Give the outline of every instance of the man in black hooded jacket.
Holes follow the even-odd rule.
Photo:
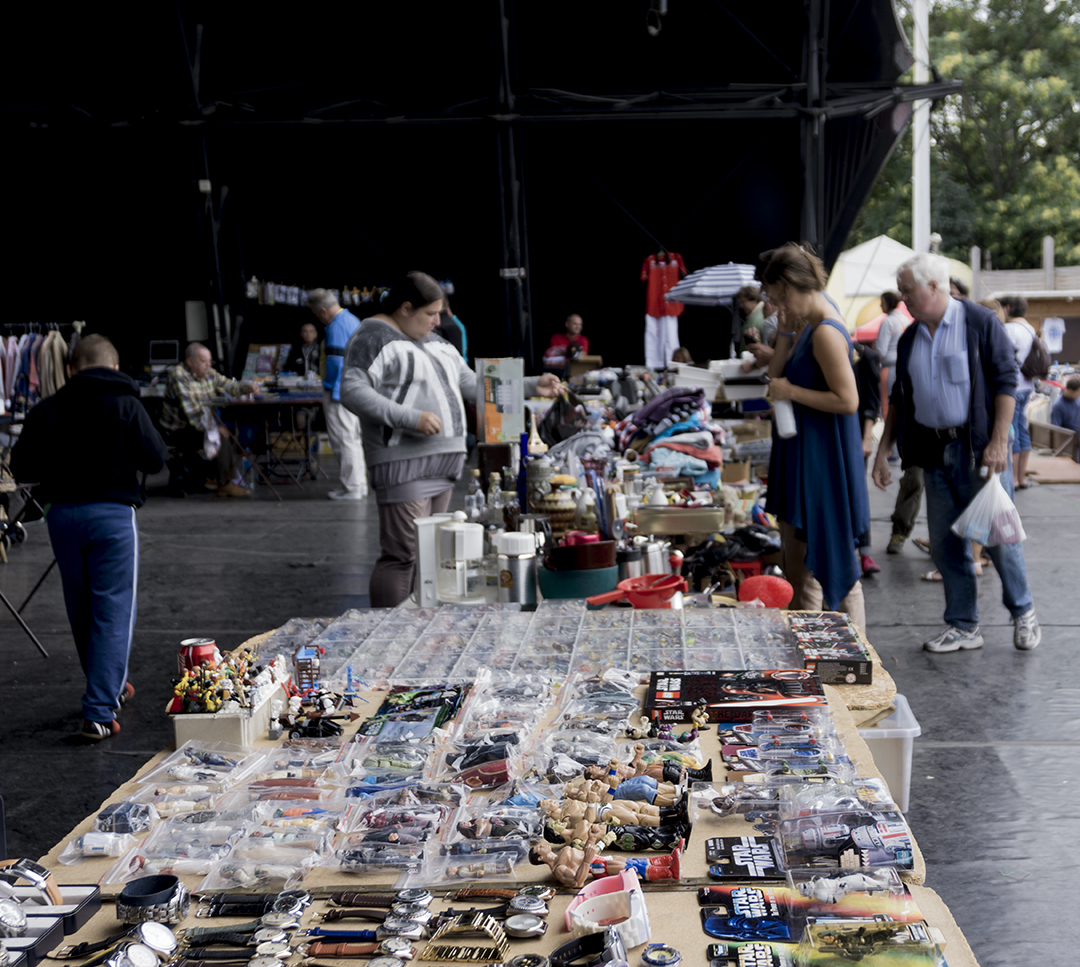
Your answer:
[[[119,356],[108,338],[92,333],[76,343],[68,367],[69,383],[30,410],[11,458],[12,471],[19,482],[38,485],[33,494],[46,508],[46,521],[63,584],[66,610],[88,685],[83,698],[82,738],[97,742],[120,731],[114,713],[135,691],[126,679],[136,613],[138,538],[135,511],[146,500],[138,481],[139,472],[155,473],[163,467],[168,449],[143,407],[135,381],[119,371]]]

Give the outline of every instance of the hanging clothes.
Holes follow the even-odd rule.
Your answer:
[[[663,369],[670,363],[674,352],[679,347],[678,318],[684,308],[682,303],[668,301],[664,296],[687,272],[684,261],[679,253],[661,251],[645,258],[642,265],[641,280],[647,283],[646,293],[645,366],[655,370]]]
[[[641,272],[641,281],[647,282],[646,297],[646,314],[656,318],[671,316],[677,317],[682,314],[684,307],[682,303],[667,301],[664,296],[687,272],[683,259],[679,253],[661,251],[655,254],[651,254],[644,259]]]

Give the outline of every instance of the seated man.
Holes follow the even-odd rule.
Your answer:
[[[209,400],[225,394],[237,396],[253,392],[255,386],[224,377],[212,368],[210,350],[196,341],[187,347],[184,360],[169,371],[161,423],[167,444],[200,457],[208,428],[217,425]],[[241,486],[241,478],[233,469],[238,455],[230,437],[222,435],[216,454],[204,458],[215,462],[215,480],[207,479],[206,487],[229,496],[249,496],[250,490]]]
[[[292,346],[282,371],[289,372],[305,377],[321,377],[323,366],[323,353],[316,326],[312,323],[305,323],[300,329],[301,343]]]
[[[564,377],[568,374],[569,361],[577,356],[589,354],[589,339],[582,335],[583,321],[579,314],[573,313],[566,318],[564,332],[552,335],[549,345],[544,354],[544,369]]]

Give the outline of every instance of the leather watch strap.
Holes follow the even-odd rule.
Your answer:
[[[214,942],[212,938],[225,934],[250,934],[261,928],[263,924],[261,920],[254,920],[246,923],[231,925],[224,927],[192,927],[184,929],[183,938],[189,945],[203,945]]]
[[[512,889],[484,888],[466,887],[456,891],[453,895],[453,899],[460,900],[474,898],[496,898],[509,900],[517,895],[517,891]]]
[[[383,921],[389,914],[389,909],[384,910],[376,908],[344,908],[338,909],[332,908],[319,915],[322,922],[335,922],[347,919],[359,919],[373,921]]]
[[[243,957],[245,951],[241,949],[217,950],[208,950],[204,948],[196,948],[199,957],[205,960],[217,962],[235,960],[239,957]],[[249,958],[254,952],[254,945],[250,945],[246,948]]]
[[[366,907],[390,907],[395,901],[395,894],[371,894],[352,892],[335,892],[330,895],[330,901],[339,906]]]
[[[185,940],[188,946],[197,947],[217,944],[248,947],[255,943],[251,932],[230,930],[199,937],[185,934]]]
[[[171,967],[247,967],[249,960],[220,961],[210,961],[185,958],[174,963]]]
[[[46,869],[39,864],[33,863],[34,869],[42,871],[44,878],[43,888],[51,905],[63,905],[64,901],[62,894],[51,871]],[[0,869],[5,869],[24,861],[20,858],[10,859],[0,860]]]
[[[324,956],[334,958],[363,957],[372,955],[380,947],[379,943],[371,944],[364,944],[346,943],[332,944],[317,941],[309,944],[305,956]]]

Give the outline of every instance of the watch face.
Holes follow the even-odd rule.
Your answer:
[[[667,944],[650,944],[642,954],[642,962],[653,967],[672,967],[680,962],[682,957],[679,951]]]
[[[133,934],[138,940],[160,954],[172,955],[178,949],[178,942],[172,930],[163,923],[155,922],[144,922],[137,927]]]
[[[544,934],[547,928],[547,923],[535,915],[529,914],[517,914],[507,918],[503,924],[505,932],[508,936],[517,938],[538,937]]]
[[[275,927],[279,929],[291,929],[299,926],[299,922],[296,916],[288,913],[278,912],[273,912],[262,915],[259,922],[268,927]]]
[[[513,913],[523,913],[532,914],[538,916],[545,916],[548,912],[548,908],[545,902],[538,897],[528,896],[516,896],[508,903],[508,910]]]
[[[107,960],[105,964],[110,964],[116,967],[157,967],[159,961],[158,954],[149,947],[141,943],[133,943],[122,949],[115,955]]]
[[[387,955],[381,955],[368,961],[369,967],[405,967],[405,962],[399,958]]]
[[[13,899],[7,898],[0,898],[0,938],[10,938],[21,937],[26,933],[27,925],[27,917],[21,905]]]
[[[517,956],[511,959],[508,963],[507,967],[549,967],[550,963],[549,959],[545,956],[538,954],[532,953]]]
[[[281,962],[278,958],[269,956],[257,956],[248,961],[248,967],[281,967]]]
[[[382,949],[388,954],[396,956],[404,952],[410,952],[412,949],[412,945],[409,939],[402,937],[389,937],[381,942]]]
[[[384,937],[398,936],[416,939],[422,935],[425,926],[416,920],[397,918],[386,918],[377,929],[377,936]]]
[[[399,891],[395,896],[395,901],[399,902],[412,903],[424,906],[429,906],[433,900],[433,896],[428,890],[420,888],[412,888]]]
[[[180,884],[176,887],[179,894],[179,902],[177,906],[177,923],[181,920],[186,919],[189,914],[191,901],[190,894],[186,886]]]
[[[257,945],[254,952],[259,956],[266,956],[281,959],[287,959],[293,952],[291,946],[286,942],[264,942]]]
[[[397,918],[413,920],[417,922],[426,923],[433,915],[431,910],[421,904],[409,903],[393,903],[390,908],[390,914],[392,918]]]
[[[255,944],[270,943],[277,943],[286,942],[288,938],[287,934],[279,928],[275,927],[268,927],[264,926],[255,931],[252,936],[252,939]]]

